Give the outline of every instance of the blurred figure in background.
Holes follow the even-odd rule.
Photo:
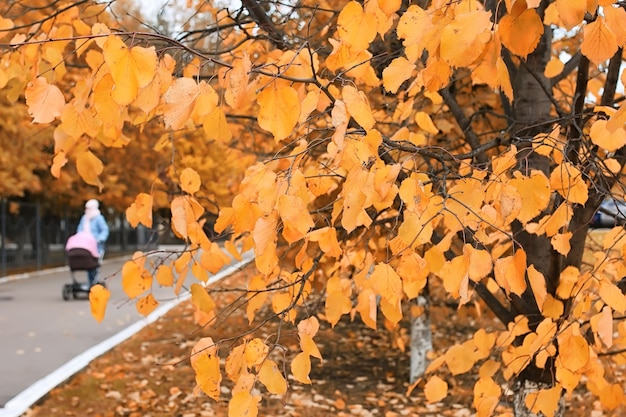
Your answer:
[[[102,261],[105,251],[105,245],[109,235],[109,227],[104,217],[99,210],[99,202],[94,199],[89,199],[85,205],[85,212],[81,218],[77,228],[77,232],[86,232],[91,234],[96,240],[98,247],[99,260]],[[96,268],[88,271],[88,275],[89,285],[92,286],[96,281],[99,268]]]

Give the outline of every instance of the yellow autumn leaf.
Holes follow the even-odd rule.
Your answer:
[[[476,282],[481,280],[492,272],[493,268],[493,260],[491,254],[487,250],[481,249],[477,249],[467,243],[464,247],[464,251],[467,251],[469,255],[469,268],[468,270],[469,278]]]
[[[222,108],[221,107],[217,107],[205,116],[202,124],[207,140],[215,140],[219,142],[229,142],[232,138],[232,133],[228,125],[226,117]]]
[[[352,308],[352,304],[350,298],[343,293],[339,291],[334,291],[328,293],[326,297],[325,304],[325,310],[326,318],[333,328],[343,315],[350,313]]]
[[[197,283],[193,283],[190,288],[191,296],[191,300],[194,306],[199,310],[205,313],[211,313],[215,308],[215,303],[206,289],[202,284]]]
[[[562,393],[563,387],[557,384],[555,387],[539,390],[536,392],[529,393],[525,400],[526,407],[533,413],[550,417],[554,416],[556,411],[559,407],[559,403],[562,397]]]
[[[401,85],[410,78],[417,66],[403,57],[398,57],[393,60],[383,71],[382,75],[384,88],[389,92],[395,94]]]
[[[174,281],[174,275],[170,266],[166,265],[160,265],[157,269],[155,274],[155,278],[158,284],[165,287],[169,287],[173,285]]]
[[[588,189],[581,172],[576,166],[569,162],[563,162],[553,170],[550,176],[550,186],[552,190],[556,191],[568,201],[573,204],[582,204],[584,205],[588,197]]]
[[[373,128],[376,122],[373,116],[367,96],[362,92],[350,85],[345,85],[342,90],[342,97],[350,114],[361,127],[367,131]]]
[[[377,33],[377,20],[375,15],[365,12],[360,4],[355,1],[351,1],[343,8],[339,15],[337,23],[337,29],[339,37],[354,53],[358,53],[367,49],[370,43],[375,37]]]
[[[114,100],[121,105],[128,105],[137,98],[139,89],[147,86],[153,79],[156,73],[157,65],[157,58],[154,46],[147,48],[136,46],[131,48],[127,47],[123,41],[118,36],[110,35],[107,39],[102,48],[105,61],[115,82],[115,87],[112,93]]]
[[[559,334],[557,338],[560,352],[559,358],[562,365],[571,372],[576,372],[585,366],[588,362],[590,358],[590,354],[589,347],[585,339],[582,335],[574,334],[569,328],[568,331]]]
[[[126,262],[125,262],[122,268],[122,287],[127,296],[132,299],[135,298],[151,288],[152,282],[152,278],[148,271],[139,266],[136,262],[131,260]]]
[[[154,297],[151,293],[137,300],[136,307],[138,313],[144,316],[147,316],[154,311],[159,304],[157,300]]]
[[[180,186],[183,191],[188,193],[192,195],[199,191],[201,184],[200,176],[198,174],[194,169],[188,167],[184,169],[181,173],[180,178]]]
[[[269,347],[259,338],[254,338],[247,343],[245,349],[244,354],[244,358],[248,367],[251,368],[260,365],[267,357],[269,351]]]
[[[191,365],[195,373],[195,379],[198,386],[205,394],[216,401],[218,401],[220,396],[220,386],[222,378],[220,370],[220,360],[218,356],[218,351],[217,346],[210,337],[206,337],[199,340],[192,349],[190,359]]]
[[[471,370],[475,363],[475,357],[473,352],[473,348],[469,345],[470,341],[463,344],[456,344],[448,349],[445,354],[447,367],[453,375],[457,375],[465,373]]]
[[[427,402],[430,403],[438,402],[446,397],[448,392],[448,384],[442,379],[436,375],[430,378],[424,387],[424,392]]]
[[[556,5],[559,16],[566,30],[569,30],[578,25],[582,22],[587,11],[587,0],[556,0]]]
[[[563,61],[556,57],[552,57],[546,66],[545,71],[544,69],[544,74],[547,78],[551,78],[561,74],[564,68],[564,64]]]
[[[414,251],[408,251],[401,256],[400,261],[396,269],[396,271],[401,278],[403,290],[408,299],[413,299],[418,296],[427,283],[427,278],[430,271],[427,261]]]
[[[625,396],[623,385],[620,383],[615,383],[609,385],[603,389],[600,394],[600,401],[602,405],[603,409],[610,411],[614,410],[620,406],[623,406],[626,400],[626,394]]]
[[[572,232],[568,232],[564,233],[559,233],[552,236],[551,240],[551,244],[554,249],[563,256],[567,256],[571,248],[570,241],[572,236]]]
[[[264,385],[271,394],[281,395],[287,392],[287,382],[277,364],[273,360],[267,359],[262,364],[258,374],[259,381]]]
[[[435,126],[432,120],[426,112],[420,111],[415,114],[415,120],[418,126],[422,129],[429,133],[434,134],[439,133],[439,129]]]
[[[603,7],[605,22],[608,28],[616,35],[617,41],[619,46],[622,47],[626,46],[626,29],[623,23],[626,19],[626,11],[621,7],[613,7],[609,6],[607,7]]]
[[[299,196],[293,195],[281,195],[278,199],[278,209],[283,225],[283,235],[288,243],[292,243],[303,238],[307,233],[315,224],[304,201]]]
[[[613,152],[626,145],[626,131],[623,127],[616,126],[612,131],[610,126],[618,124],[623,126],[626,121],[626,106],[621,106],[617,113],[616,113],[608,120],[596,120],[591,126],[589,133],[591,139],[593,143],[610,152]]]
[[[291,363],[291,370],[292,374],[296,381],[305,384],[312,384],[309,376],[311,369],[311,365],[310,356],[303,351],[295,356]]]
[[[103,185],[98,177],[104,171],[104,166],[101,160],[90,151],[86,149],[86,151],[79,153],[76,158],[76,167],[77,171],[83,180],[88,184],[97,186],[102,191]]]
[[[537,271],[534,265],[530,265],[527,272],[528,279],[533,293],[538,306],[541,310],[547,295],[547,290],[545,278],[541,272]]]
[[[614,333],[612,309],[608,306],[605,305],[602,309],[601,312],[593,316],[590,321],[592,330],[597,334],[600,341],[609,349],[613,344],[613,333]]]
[[[602,280],[600,283],[599,294],[602,300],[607,305],[613,309],[621,314],[623,314],[626,309],[626,297],[616,285],[605,280]]]
[[[65,99],[60,89],[54,85],[48,83],[47,79],[43,77],[39,77],[28,84],[25,91],[25,96],[29,114],[33,117],[33,123],[49,123],[61,115],[65,105]]]
[[[449,23],[443,26],[440,33],[441,38],[439,51],[442,59],[453,67],[465,67],[475,63],[478,58],[482,56],[491,38],[491,24],[490,20],[492,16],[490,12],[483,10],[476,10],[465,13],[460,13]]]
[[[59,151],[54,155],[53,160],[53,162],[50,171],[51,169],[51,173],[56,179],[60,178],[61,173],[61,169],[65,166],[68,161],[66,154],[64,151]]]
[[[498,31],[502,44],[513,53],[524,58],[535,50],[544,31],[544,24],[534,8],[527,8],[526,0],[517,0],[513,5],[509,13],[502,18],[498,25]]]
[[[257,101],[259,105],[259,110],[257,118],[260,127],[263,129],[272,133],[276,142],[283,140],[290,135],[297,124],[300,114],[300,102],[298,94],[294,88],[287,86],[269,86],[261,91],[257,97]]]
[[[153,220],[152,209],[153,199],[151,195],[144,193],[139,193],[132,204],[126,211],[126,218],[132,227],[136,227],[140,223],[144,224],[146,227],[151,228]]]
[[[337,237],[336,229],[333,227],[324,227],[319,229],[314,230],[308,233],[307,237],[309,241],[316,242],[319,244],[321,250],[328,256],[336,258],[340,257],[342,253],[342,250],[339,244]]]
[[[547,206],[550,200],[551,193],[549,180],[541,171],[533,171],[529,177],[522,175],[520,171],[515,171],[513,179],[508,183],[515,188],[522,198],[522,204],[521,209],[518,215],[518,220],[523,223],[527,223],[533,219],[543,211]]]
[[[616,35],[610,30],[602,16],[598,16],[596,20],[586,25],[583,30],[583,41],[580,47],[580,51],[592,62],[597,65],[612,57],[619,48]]]
[[[261,400],[261,395],[252,395],[247,391],[240,391],[233,395],[228,404],[228,417],[257,417],[258,413],[258,405]]]
[[[468,274],[469,262],[469,257],[462,255],[456,257],[451,260],[446,262],[438,273],[438,275],[442,278],[444,289],[454,298],[460,298],[463,303],[467,301],[469,278]]]
[[[476,417],[487,417],[491,416],[499,402],[502,390],[499,384],[498,384],[490,377],[482,377],[474,384],[474,393],[473,404],[476,410]]]
[[[392,303],[399,301],[402,297],[403,293],[402,279],[390,265],[385,263],[380,263],[375,266],[369,278],[369,282],[374,290],[383,298]]]
[[[494,270],[497,283],[508,292],[521,296],[526,289],[527,286],[525,277],[525,273],[527,268],[526,261],[526,254],[524,250],[519,248],[513,256],[503,257],[496,260]]]
[[[166,127],[176,130],[184,127],[190,119],[196,103],[196,100],[200,94],[200,88],[194,79],[185,78],[177,78],[165,93],[163,97],[164,103],[164,120]]]
[[[107,304],[111,294],[107,288],[100,284],[96,284],[90,288],[89,294],[90,308],[92,316],[100,323],[103,319],[105,315]]]

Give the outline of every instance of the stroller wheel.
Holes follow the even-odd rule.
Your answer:
[[[62,294],[63,300],[67,301],[68,300],[69,300],[71,295],[73,295],[72,286],[69,284],[65,284],[63,287]]]

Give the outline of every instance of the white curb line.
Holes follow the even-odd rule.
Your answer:
[[[148,325],[155,321],[181,302],[189,298],[191,294],[185,293],[176,299],[162,305],[144,319],[133,324],[98,344],[90,348],[24,390],[6,403],[4,408],[0,408],[0,417],[18,417],[26,411],[37,401],[57,386],[85,367],[93,360],[132,336]],[[206,285],[214,283],[226,277],[251,262],[254,258],[251,252],[243,254],[243,259],[220,272],[209,279]]]

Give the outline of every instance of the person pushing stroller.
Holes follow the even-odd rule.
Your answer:
[[[78,233],[84,232],[89,233],[94,237],[97,243],[99,262],[100,264],[102,260],[105,252],[105,244],[109,236],[110,231],[106,221],[99,209],[99,203],[96,199],[91,199],[86,202],[84,213],[79,222],[77,229]],[[89,287],[93,286],[97,278],[99,268],[94,268],[87,271]]]

